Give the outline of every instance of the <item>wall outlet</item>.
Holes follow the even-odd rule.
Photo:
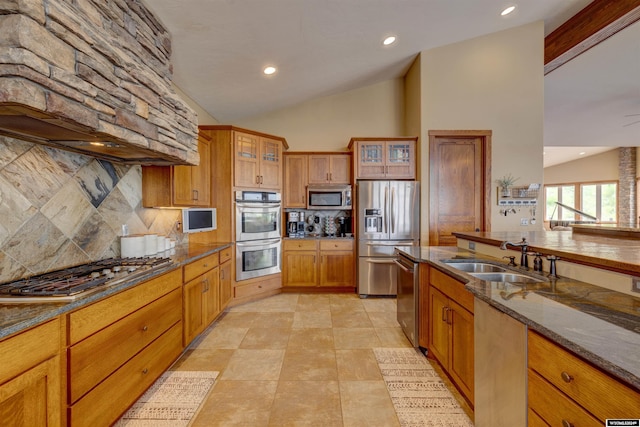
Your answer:
[[[636,292],[640,293],[640,277],[637,277],[633,276],[632,279],[632,292]]]
[[[471,250],[475,250],[475,242],[468,242],[468,249]]]
[[[520,223],[521,226],[525,226],[529,225],[529,219],[527,218],[521,218]]]

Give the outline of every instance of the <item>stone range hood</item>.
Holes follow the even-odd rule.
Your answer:
[[[197,139],[197,115],[172,88],[171,42],[169,33],[140,0],[0,0],[0,134],[68,150],[120,163],[165,165],[170,164],[198,164]]]

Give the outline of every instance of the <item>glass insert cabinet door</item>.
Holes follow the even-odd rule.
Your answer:
[[[356,178],[361,179],[415,179],[415,165],[416,161],[415,150],[416,139],[403,139],[401,140],[377,141],[358,141],[355,152],[357,156],[357,167]]]

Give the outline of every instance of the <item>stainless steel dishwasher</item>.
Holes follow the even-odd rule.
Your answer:
[[[418,348],[418,301],[419,279],[419,264],[396,250],[396,258],[394,261],[398,267],[397,269],[397,319],[402,329],[414,348]]]

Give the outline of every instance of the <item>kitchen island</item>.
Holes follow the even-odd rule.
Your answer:
[[[549,232],[521,233],[503,232],[499,233],[457,233],[459,247],[398,247],[402,253],[415,261],[427,264],[428,277],[439,271],[462,283],[475,298],[475,314],[489,312],[500,313],[489,317],[502,320],[488,325],[486,321],[476,325],[476,389],[483,396],[496,390],[478,389],[478,383],[484,388],[487,378],[478,378],[479,365],[487,364],[486,352],[480,363],[477,359],[488,329],[498,340],[489,346],[491,357],[500,357],[502,362],[514,358],[521,367],[518,371],[521,378],[519,392],[510,391],[497,399],[508,405],[512,403],[501,399],[506,395],[516,396],[515,402],[521,417],[525,417],[528,394],[528,416],[531,421],[539,415],[531,406],[550,406],[555,408],[553,393],[561,390],[559,399],[569,402],[596,419],[603,419],[603,413],[582,402],[580,395],[604,402],[608,399],[623,400],[631,396],[625,403],[632,418],[638,416],[640,381],[640,298],[628,293],[623,293],[562,275],[563,271],[573,270],[572,262],[593,269],[600,269],[620,275],[633,274],[640,268],[638,242],[588,234],[575,236],[568,232]],[[578,392],[577,398],[560,386],[539,392],[538,384],[549,385],[539,377],[540,366],[553,366],[559,359],[573,367],[586,360],[584,378],[602,376],[604,381],[613,381],[603,389]],[[557,278],[547,278],[548,272],[534,272],[531,268],[508,266],[500,255],[515,253],[502,251],[499,247],[503,241],[520,242],[523,236],[529,244],[528,250],[561,257],[565,263]],[[526,283],[493,282],[477,279],[455,267],[455,261],[480,260],[502,266],[512,272],[525,274],[541,281]],[[515,340],[522,351],[512,353],[513,347],[498,350],[496,344]],[[550,353],[540,359],[540,342],[551,342]],[[517,339],[505,332],[510,328],[509,324],[520,325]],[[439,313],[424,313],[432,323],[439,321]],[[476,406],[476,421],[488,419],[479,413],[485,405]],[[498,375],[507,366],[494,364],[491,369]],[[498,386],[515,382],[511,376],[498,381]],[[572,388],[573,378],[568,376],[563,382]],[[529,393],[522,395],[526,387],[528,374]],[[552,400],[540,404],[540,397]],[[480,318],[488,319],[483,313]]]

